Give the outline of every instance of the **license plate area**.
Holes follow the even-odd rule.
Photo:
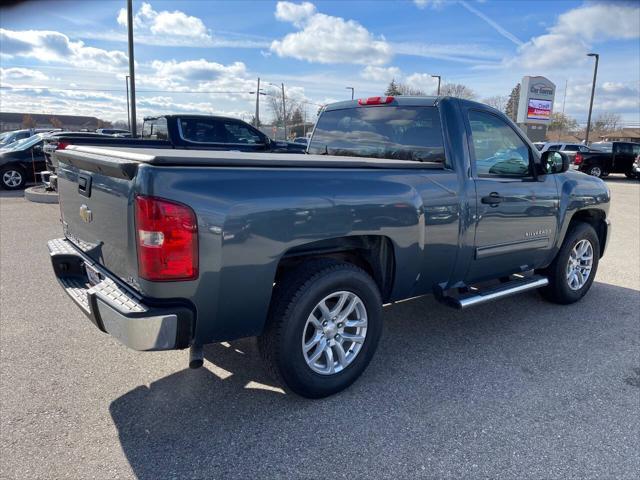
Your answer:
[[[101,282],[104,279],[100,272],[94,267],[90,265],[85,263],[85,270],[90,286],[94,286]]]

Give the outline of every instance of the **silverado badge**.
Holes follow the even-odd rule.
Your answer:
[[[92,220],[92,211],[84,204],[80,206],[79,212],[80,218],[86,223],[90,223]]]

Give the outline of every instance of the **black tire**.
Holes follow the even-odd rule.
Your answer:
[[[300,267],[285,275],[276,285],[270,309],[268,321],[264,332],[258,339],[258,347],[270,370],[286,389],[308,398],[322,398],[336,393],[348,387],[359,377],[368,365],[376,350],[382,331],[382,303],[379,289],[371,277],[361,269],[354,265],[330,260],[315,260],[307,262]],[[340,372],[329,375],[323,375],[315,372],[307,363],[304,357],[301,344],[307,319],[319,302],[331,293],[342,290],[354,293],[361,299],[366,311],[368,324],[365,339],[358,353],[350,364]]]
[[[540,294],[546,299],[552,302],[560,304],[570,304],[578,301],[588,292],[594,280],[597,270],[599,261],[600,251],[599,239],[595,231],[591,225],[587,223],[576,221],[570,226],[563,243],[558,253],[550,266],[540,272],[540,273],[548,277],[549,285],[539,290]],[[581,288],[574,290],[570,287],[567,278],[567,266],[569,262],[569,258],[572,250],[581,240],[588,240],[591,244],[593,251],[593,261],[591,270],[588,278]]]
[[[587,174],[595,177],[600,178],[602,177],[602,172],[603,172],[600,166],[596,165],[591,165],[593,166],[588,167],[586,171]]]
[[[640,175],[633,172],[625,172],[625,176],[630,179],[640,179]]]
[[[0,168],[0,187],[6,190],[16,190],[24,188],[27,180],[26,176],[26,172],[20,167],[8,165]]]

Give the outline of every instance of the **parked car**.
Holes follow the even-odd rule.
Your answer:
[[[305,151],[305,146],[289,142],[283,142],[272,140],[264,134],[249,124],[239,119],[219,116],[195,115],[166,115],[157,117],[148,117],[144,119],[142,134],[142,138],[116,138],[112,137],[96,138],[81,138],[75,135],[61,136],[60,141],[67,144],[80,145],[90,145],[111,147],[186,149],[227,150],[258,152],[297,153]]]
[[[635,178],[635,174],[633,170],[633,164],[636,158],[640,153],[640,144],[629,142],[612,142],[612,152],[599,152],[595,150],[588,153],[579,152],[575,157],[573,162],[574,168],[593,176],[600,177],[605,177],[612,173],[623,173],[629,178]]]
[[[483,104],[450,97],[372,97],[371,98],[328,105],[320,115],[309,148],[311,155],[277,155],[272,153],[158,149],[106,149],[76,146],[54,152],[59,162],[59,190],[64,238],[49,242],[52,265],[63,289],[98,328],[138,351],[190,348],[191,367],[202,365],[202,345],[256,335],[264,359],[287,388],[309,398],[334,394],[354,382],[372,359],[382,331],[382,305],[429,293],[458,310],[539,287],[544,298],[563,305],[576,302],[589,291],[608,240],[610,191],[601,180],[570,170],[567,156],[557,151],[540,154],[515,124],[502,113]]]
[[[305,146],[308,145],[309,139],[308,137],[297,137],[292,141],[295,143],[304,144]]]
[[[564,153],[572,160],[577,152],[588,153],[593,150],[587,146],[581,144],[569,143],[547,142],[543,146],[539,151],[544,152],[548,150],[553,151],[560,151]]]
[[[0,187],[7,190],[15,190],[24,188],[27,182],[32,181],[36,181],[38,173],[45,169],[45,160],[42,149],[44,136],[41,134],[37,134],[30,137],[14,142],[7,148],[0,150]]]
[[[4,132],[0,137],[0,148],[6,148],[11,144],[20,140],[28,138],[38,133],[43,133],[55,131],[61,131],[61,129],[49,128],[35,128],[33,129],[29,129],[17,130],[8,132]]]
[[[533,142],[533,145],[539,150],[537,151],[542,151],[545,145],[545,142]]]
[[[636,157],[632,167],[632,172],[634,176],[636,179],[640,179],[640,154]]]

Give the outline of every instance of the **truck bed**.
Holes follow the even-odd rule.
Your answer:
[[[355,168],[413,169],[430,168],[443,169],[441,164],[402,160],[395,160],[372,158],[319,155],[240,152],[234,151],[186,150],[168,149],[164,150],[141,148],[107,148],[84,146],[69,146],[64,151],[55,152],[68,163],[82,169],[93,171],[100,165],[116,167],[122,171],[126,178],[132,178],[129,174],[135,174],[135,169],[138,163],[161,166],[238,167],[269,168]]]

